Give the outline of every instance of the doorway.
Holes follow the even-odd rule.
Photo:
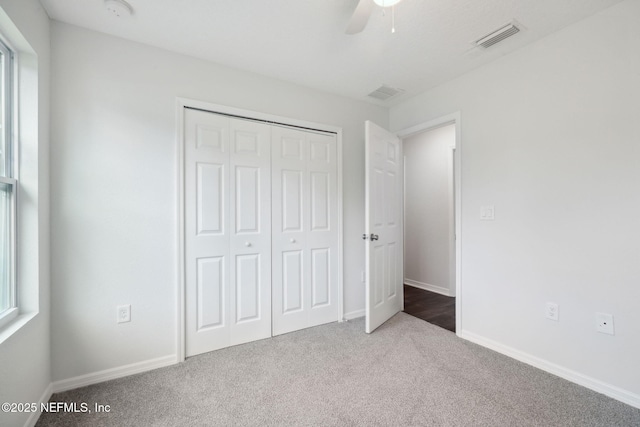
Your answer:
[[[461,244],[461,158],[460,113],[458,112],[400,131],[395,134],[369,121],[365,121],[365,232],[362,237],[365,242],[365,332],[370,333],[400,311],[404,311],[404,271],[405,237],[404,212],[405,202],[404,141],[416,135],[451,125],[455,131],[452,146],[448,146],[450,171],[447,180],[451,189],[447,201],[451,220],[446,228],[449,232],[449,260],[446,266],[449,276],[448,287],[440,286],[450,295],[455,291],[455,332],[460,335],[462,327]]]
[[[403,138],[404,168],[404,312],[454,332],[456,331],[456,271],[455,170],[456,122],[444,122],[421,130]]]

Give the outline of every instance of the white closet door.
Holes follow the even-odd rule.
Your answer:
[[[279,127],[272,127],[272,246],[273,336],[337,320],[338,251],[337,170],[337,148],[335,136],[301,131]]]
[[[190,356],[226,346],[230,342],[228,277],[229,265],[228,243],[229,223],[228,211],[229,201],[228,184],[229,172],[229,124],[227,118],[193,110],[185,110],[185,267],[187,316],[186,317],[186,355]]]
[[[241,343],[270,336],[270,210],[268,195],[270,187],[269,158],[269,126],[243,122],[216,114],[186,109],[185,114],[185,257],[186,303],[186,355],[190,356]]]
[[[230,305],[231,319],[231,345],[239,344],[270,337],[271,333],[271,206],[270,202],[271,184],[270,159],[270,126],[265,124],[235,119],[230,119],[230,151],[231,155],[230,168],[230,260],[231,301]]]

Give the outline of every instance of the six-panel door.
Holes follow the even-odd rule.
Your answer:
[[[402,216],[403,196],[403,167],[400,140],[394,135],[374,123],[367,121],[365,127],[366,188],[365,195],[365,227],[368,237],[366,241],[366,267],[367,271],[365,309],[365,331],[370,333],[403,308],[403,220]]]

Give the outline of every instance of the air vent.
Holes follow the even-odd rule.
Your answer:
[[[378,88],[369,94],[367,96],[378,99],[383,101],[403,92],[404,90],[391,87],[386,85],[382,85],[382,86]]]
[[[475,44],[482,47],[487,48],[519,32],[521,30],[513,24],[508,24],[476,41]]]

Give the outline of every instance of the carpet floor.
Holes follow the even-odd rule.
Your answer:
[[[50,401],[83,402],[93,409],[95,403],[110,406],[110,413],[43,413],[36,426],[393,426],[640,426],[640,410],[459,338],[455,334],[404,313],[400,313],[370,335],[365,334],[363,319],[317,327],[189,358],[181,364],[54,395]]]

